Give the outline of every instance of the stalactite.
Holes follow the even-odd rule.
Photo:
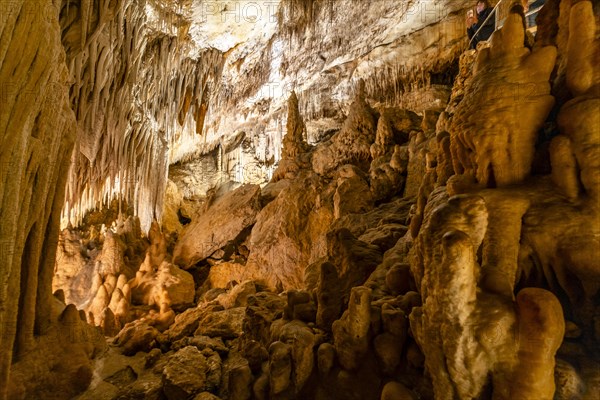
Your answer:
[[[78,118],[81,139],[73,156],[67,187],[67,200],[63,213],[63,223],[79,224],[86,212],[109,202],[113,198],[122,198],[132,205],[142,220],[142,227],[149,228],[152,219],[160,217],[163,191],[166,183],[167,165],[183,155],[181,142],[192,146],[200,141],[198,135],[211,102],[200,82],[219,81],[223,64],[222,54],[215,50],[205,51],[196,58],[188,58],[187,38],[179,36],[189,4],[181,4],[176,10],[166,6],[157,8],[158,22],[148,21],[144,7],[136,2],[128,4],[105,0],[86,0],[79,5],[80,21],[72,24],[71,11],[75,4],[66,4],[62,13],[63,43],[71,60],[71,74],[74,84],[71,90],[71,100]],[[192,104],[200,104],[200,113],[189,112]],[[73,32],[79,32],[78,41],[74,42]]]

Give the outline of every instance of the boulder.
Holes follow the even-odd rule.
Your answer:
[[[204,303],[195,308],[191,308],[176,316],[174,322],[165,333],[166,336],[169,342],[174,342],[186,336],[192,336],[198,327],[200,320],[210,313],[217,312],[223,310],[222,305],[208,304]]]
[[[232,339],[240,336],[243,332],[243,324],[246,311],[244,307],[238,307],[225,310],[208,313],[200,322],[194,334],[197,336],[220,337],[227,339]]]
[[[271,325],[276,320],[282,318],[284,309],[286,305],[285,300],[281,296],[268,292],[260,292],[255,295],[249,297],[243,324],[244,338],[247,340],[253,340],[262,343],[271,343]]]
[[[115,343],[121,347],[124,355],[133,355],[140,351],[149,352],[155,345],[157,336],[161,333],[156,329],[143,320],[137,320],[127,324],[118,334],[115,339]]]
[[[213,338],[206,336],[194,336],[192,337],[185,337],[177,341],[172,344],[171,349],[175,351],[185,347],[192,346],[196,347],[200,351],[207,349],[213,350],[222,355],[226,355],[230,350],[224,344],[222,339],[218,337]]]
[[[385,385],[381,395],[381,400],[414,400],[415,396],[402,384],[398,382],[390,382]]]
[[[357,168],[352,165],[343,165],[338,171],[339,177],[337,181],[337,188],[333,198],[334,216],[335,220],[347,214],[364,213],[372,209],[374,203],[368,183],[363,175]]]
[[[186,400],[199,393],[205,390],[207,382],[207,374],[208,366],[206,358],[199,350],[192,346],[188,346],[180,350],[171,356],[163,371],[162,377],[163,387],[163,391],[168,400]]]
[[[201,217],[194,218],[190,224],[185,227],[174,249],[174,262],[183,268],[187,269],[200,261],[205,259],[215,252],[237,238],[242,231],[255,223],[256,217],[261,207],[259,185],[245,185],[220,197]]]
[[[213,350],[209,348],[206,348],[200,352],[206,357],[207,366],[206,381],[205,390],[214,392],[218,391],[221,383],[222,373],[222,362],[220,357],[218,353]]]
[[[249,400],[251,397],[251,388],[253,377],[250,367],[247,365],[242,365],[230,370],[229,375],[229,383],[228,387],[229,397],[230,400]]]
[[[375,228],[371,228],[358,238],[361,241],[378,246],[382,251],[386,251],[394,246],[399,239],[404,236],[408,229],[405,225],[397,223],[389,223],[387,224],[382,224]]]
[[[211,288],[228,288],[228,284],[232,281],[242,282],[247,275],[246,266],[235,262],[221,262],[210,267],[209,274],[207,280]]]
[[[163,261],[156,272],[138,272],[135,279],[130,282],[132,301],[135,304],[143,304],[160,306],[163,298],[163,291],[166,291],[170,300],[170,305],[175,307],[194,303],[195,286],[194,280],[191,274],[170,263]]]
[[[300,175],[270,203],[259,213],[256,223],[250,234],[248,247],[251,252],[246,265],[247,279],[253,279],[271,289],[298,289],[304,286],[304,269],[325,254],[325,233],[329,230],[332,219],[332,210],[326,199],[325,188],[326,182],[311,171]]]

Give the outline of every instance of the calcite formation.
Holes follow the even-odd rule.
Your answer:
[[[495,34],[490,47],[480,51],[463,99],[450,115],[451,147],[455,175],[430,193],[424,212],[425,216],[413,249],[412,271],[421,289],[423,305],[411,313],[411,328],[425,355],[426,364],[431,372],[436,398],[464,398],[480,396],[488,390],[496,398],[554,398],[554,357],[570,353],[560,345],[565,335],[565,319],[568,313],[584,326],[590,324],[592,306],[588,296],[596,292],[597,268],[589,257],[597,246],[591,238],[598,229],[579,218],[597,219],[596,206],[584,207],[587,211],[575,211],[575,204],[591,204],[595,190],[579,192],[589,177],[577,163],[569,139],[563,133],[572,132],[574,127],[560,123],[570,107],[592,84],[595,75],[589,69],[581,74],[593,53],[570,47],[565,57],[573,61],[572,68],[579,71],[577,82],[586,81],[588,86],[575,84],[567,62],[567,84],[575,98],[562,106],[558,120],[561,134],[552,139],[548,154],[552,167],[552,175],[530,187],[532,179],[527,177],[533,166],[534,146],[542,122],[546,119],[552,99],[547,94],[550,86],[542,80],[534,87],[545,88],[543,92],[528,91],[515,98],[537,108],[518,118],[519,127],[538,127],[529,131],[512,129],[509,135],[520,135],[524,139],[513,152],[498,141],[497,128],[489,124],[490,118],[476,118],[483,108],[470,103],[470,96],[476,97],[479,89],[488,90],[478,79],[495,82],[494,73],[503,76],[511,52],[529,57],[516,64],[523,67],[529,62],[548,64],[535,70],[548,78],[556,49],[551,47],[538,47],[531,53],[522,47],[523,27],[518,9],[513,9],[502,30]],[[590,32],[596,31],[591,2],[582,2],[569,7],[561,4],[561,12],[570,15],[569,44],[578,37],[595,47]],[[570,295],[567,302],[560,293],[526,286],[534,281],[538,264],[548,272],[543,274],[554,289],[560,286]],[[594,144],[594,115],[579,111],[579,116],[590,124],[580,124],[577,130],[580,140]],[[576,297],[565,277],[586,275],[590,283],[580,285],[585,289]],[[561,234],[551,237],[550,219],[559,225],[558,230],[576,235],[580,245],[576,245]],[[504,152],[515,164],[502,163],[502,157],[494,156],[495,149]],[[493,68],[494,56],[503,54],[500,69]],[[560,222],[552,218],[557,209],[563,209]],[[448,155],[438,151],[438,161],[447,160]],[[495,97],[491,103],[498,107],[502,100]],[[572,260],[568,267],[564,262],[565,257]],[[515,185],[525,179],[529,185]],[[580,255],[570,256],[576,247]],[[585,144],[592,153],[595,145]],[[498,188],[481,190],[482,186]],[[593,96],[582,101],[595,101]],[[536,115],[537,122],[528,119]],[[499,188],[510,184],[511,188]]]
[[[311,171],[304,171],[285,189],[270,203],[263,208],[258,215],[254,226],[248,239],[248,247],[250,254],[246,266],[247,276],[264,282],[264,284],[274,289],[278,287],[294,289],[303,287],[304,277],[304,269],[324,255],[326,250],[324,236],[333,218],[332,205],[320,201],[319,195],[326,183],[316,174]]]
[[[370,148],[375,139],[376,131],[376,121],[374,112],[370,106],[365,102],[365,85],[364,81],[360,81],[357,88],[354,100],[350,107],[350,112],[341,130],[332,137],[330,143],[326,146],[320,146],[315,150],[312,162],[313,168],[319,174],[329,174],[340,166],[347,163],[354,163],[367,170],[371,159]]]
[[[595,66],[600,55],[600,43],[595,33],[598,29],[591,2],[583,2],[573,5],[569,18],[569,35],[567,53],[566,79],[568,88],[574,97],[562,107],[557,120],[562,134],[554,139],[551,154],[554,181],[568,197],[579,197],[578,180],[580,181],[587,196],[597,205],[600,184],[599,167],[597,157],[599,145],[600,117],[597,112],[600,99],[599,87],[600,83],[600,74]]]
[[[281,179],[293,179],[298,173],[301,167],[307,163],[306,156],[308,145],[306,141],[306,128],[298,110],[298,100],[295,92],[292,92],[288,101],[288,115],[286,125],[286,134],[283,139],[282,146],[282,154],[278,166],[273,175],[272,181],[276,182]]]
[[[198,262],[203,260],[222,248],[230,241],[235,240],[247,228],[255,223],[260,209],[260,187],[256,185],[245,185],[217,200],[196,222],[192,222],[183,232],[174,250],[174,262],[186,269]]]
[[[548,0],[539,16],[536,37],[527,32],[521,4],[502,3],[503,26],[475,50],[467,50],[463,18],[472,1],[280,1],[272,3],[231,2],[96,0],[34,2],[17,0],[0,9],[0,128],[2,143],[0,154],[0,399],[188,399],[203,400],[594,399],[600,391],[599,223],[597,154],[600,137],[599,9],[597,1]]]
[[[415,113],[404,111],[400,113],[393,109],[386,109],[382,114],[377,123],[375,143],[370,146],[372,161],[370,167],[370,184],[375,200],[383,200],[400,192],[404,189],[408,170],[409,148],[406,144],[411,134],[414,138],[420,130],[420,119]],[[411,195],[410,190],[404,191],[407,196]],[[410,187],[414,187],[411,183]]]
[[[72,86],[70,99],[77,119],[78,144],[71,160],[63,218],[79,224],[84,213],[113,196],[112,191],[119,191],[119,200],[126,200],[133,205],[145,231],[149,229],[152,220],[161,218],[164,193],[167,181],[168,161],[177,159],[183,152],[179,149],[195,142],[202,132],[211,95],[210,87],[218,78],[223,61],[222,52],[209,50],[193,54],[187,32],[189,28],[175,10],[152,4],[147,11],[144,5],[129,1],[112,1],[96,0],[79,3],[70,1],[60,5],[60,22],[62,30],[62,43],[66,52]]]
[[[43,357],[54,351],[51,342],[35,340],[38,336],[62,330],[58,313],[53,312],[53,301],[51,286],[54,258],[58,241],[59,210],[64,202],[65,179],[76,134],[75,116],[69,105],[69,81],[65,52],[61,44],[61,30],[52,1],[31,2],[21,0],[3,4],[0,20],[2,43],[0,54],[0,82],[2,86],[2,96],[0,110],[0,133],[2,148],[0,155],[0,244],[1,248],[0,267],[0,397],[6,398],[10,381],[9,374],[12,363],[21,359],[35,351]],[[84,365],[88,353],[82,352],[80,360]],[[60,364],[61,355],[55,355],[55,363]]]
[[[290,91],[296,89],[299,95],[298,106],[304,114],[339,118],[342,114],[339,109],[349,102],[355,78],[365,78],[368,93],[389,102],[403,99],[403,94],[419,87],[434,92],[448,90],[447,86],[432,81],[429,72],[441,75],[461,50],[463,31],[455,27],[461,21],[456,12],[465,8],[470,1],[464,0],[429,6],[411,1],[399,6],[386,2],[371,2],[355,8],[352,0],[340,0],[338,7],[353,13],[336,13],[329,3],[318,1],[306,3],[287,0],[253,4],[240,3],[217,10],[222,4],[187,1],[177,3],[92,0],[82,4],[67,2],[57,8],[72,86],[70,100],[77,117],[78,142],[67,182],[67,199],[62,218],[78,224],[85,213],[110,198],[125,199],[134,206],[144,229],[149,230],[151,221],[162,217],[169,164],[184,159],[195,152],[209,152],[222,145],[222,137],[244,132],[253,137],[252,148],[261,167],[272,168],[272,159],[281,159],[283,109]],[[360,20],[359,36],[347,35],[346,26]],[[406,37],[416,31],[419,43],[427,43],[425,51]],[[439,96],[432,102],[416,93],[425,108],[439,102]],[[216,167],[219,174],[231,174],[231,170],[222,164]],[[310,32],[308,40],[297,40],[300,31]],[[390,23],[381,24],[380,15],[386,15]],[[235,158],[239,151],[233,151],[227,157]],[[319,21],[328,20],[327,29]]]
[[[479,51],[475,65],[473,79],[465,89],[467,94],[455,111],[450,128],[454,168],[457,174],[466,175],[485,187],[498,187],[522,182],[529,175],[533,160],[537,135],[554,103],[550,90],[549,76],[555,64],[556,48],[552,46],[541,47],[531,51],[523,46],[524,34],[522,27],[522,16],[517,13],[511,13],[505,22],[504,28],[492,36],[491,47]]]
[[[426,220],[415,246],[417,260],[414,273],[420,283],[425,304],[411,313],[411,327],[426,356],[426,363],[431,372],[437,398],[464,398],[480,396],[491,374],[494,393],[499,398],[553,398],[553,357],[564,335],[564,323],[561,306],[555,296],[542,289],[527,288],[518,293],[515,306],[512,301],[516,268],[516,252],[505,253],[503,257],[484,257],[481,267],[477,264],[476,249],[483,245],[483,252],[487,253],[498,241],[489,235],[490,219],[484,198],[477,196],[463,195],[431,202],[443,205],[428,210]],[[499,271],[498,261],[503,261],[513,271]],[[437,191],[436,196],[448,196],[442,191]],[[521,384],[514,384],[517,376]],[[439,368],[445,362],[447,368]]]

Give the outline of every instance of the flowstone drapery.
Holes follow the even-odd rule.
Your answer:
[[[429,188],[422,222],[414,225],[415,241],[411,266],[424,303],[411,313],[411,328],[425,355],[425,363],[432,377],[436,398],[445,399],[490,396],[495,399],[552,399],[556,396],[586,398],[594,391],[594,377],[589,382],[590,387],[582,388],[577,373],[567,372],[564,366],[576,361],[584,376],[596,376],[597,364],[571,348],[569,338],[579,338],[593,355],[597,350],[598,329],[594,322],[598,307],[595,298],[599,289],[600,269],[596,258],[599,234],[597,197],[598,177],[597,153],[599,136],[598,73],[592,66],[598,55],[597,29],[591,1],[560,4],[559,29],[568,29],[568,46],[535,46],[533,52],[523,46],[524,32],[522,8],[513,8],[502,29],[493,34],[490,46],[479,50],[473,68],[473,78],[466,81],[464,97],[448,110],[447,121],[438,122],[438,137],[449,127],[451,155],[438,147],[437,164],[444,165],[451,158],[455,175]],[[551,141],[543,136],[542,126],[549,116],[554,99],[550,94],[550,73],[555,64],[557,50],[566,67],[560,73],[572,95],[561,107],[556,119],[559,131]],[[551,163],[551,175],[535,176],[534,158],[546,157]],[[549,6],[548,14],[557,11],[558,2]],[[550,142],[544,155],[541,141]],[[578,333],[571,333],[574,325],[582,328]]]

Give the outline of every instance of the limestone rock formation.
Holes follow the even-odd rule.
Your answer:
[[[352,165],[344,165],[337,169],[337,186],[333,198],[334,218],[337,219],[349,214],[361,214],[371,210],[373,208],[374,202],[370,193],[370,189],[364,173]]]
[[[493,35],[491,47],[481,50],[477,56],[473,79],[465,89],[467,93],[456,109],[450,129],[454,167],[456,174],[467,175],[485,187],[504,186],[522,182],[530,173],[534,156],[534,150],[537,134],[554,103],[550,90],[549,78],[555,63],[556,49],[553,45],[532,50],[523,47],[524,35],[522,16],[512,11],[505,22],[504,27]]]
[[[256,219],[256,223],[248,239],[250,254],[246,267],[248,277],[261,281],[273,289],[279,286],[287,289],[302,288],[304,280],[304,269],[324,255],[326,250],[324,233],[326,233],[333,218],[332,206],[323,195],[324,180],[312,172],[306,172],[299,176],[270,203],[261,210]]]
[[[151,242],[144,261],[133,279],[127,283],[131,296],[131,301],[135,304],[153,305],[159,307],[163,313],[167,308],[193,304],[195,287],[192,275],[172,264],[166,258],[167,254],[166,239],[159,229],[158,224],[153,223],[149,236]]]
[[[260,185],[245,185],[219,199],[202,215],[188,226],[182,234],[174,250],[174,262],[186,269],[198,262],[208,257],[238,237],[244,230],[256,222],[257,215],[260,210]]]
[[[373,160],[370,167],[370,180],[371,190],[376,200],[383,200],[402,191],[407,177],[409,157],[407,146],[402,146],[420,130],[421,119],[415,113],[405,110],[387,108],[382,111],[381,116],[378,120],[375,143],[371,144],[371,155]],[[409,196],[415,194],[406,189],[405,195]],[[412,173],[410,179],[414,179],[420,175]],[[415,157],[410,157],[411,162],[415,162]]]
[[[165,261],[160,264],[157,270],[143,272],[130,283],[132,301],[137,304],[143,304],[160,306],[164,303],[168,303],[169,306],[179,306],[193,303],[195,288],[193,278],[189,273]]]
[[[367,288],[357,287],[352,289],[352,293],[348,305],[348,309],[343,317],[334,323],[332,328],[336,347],[336,353],[342,367],[348,370],[356,370],[369,349],[369,333],[371,322],[371,303],[370,290]]]
[[[126,218],[119,216],[108,228],[104,223],[94,224],[93,218],[89,218],[90,230],[65,229],[60,232],[53,283],[53,290],[62,290],[65,294],[65,300],[82,308],[86,307],[91,301],[102,283],[106,281],[110,281],[108,288],[111,295],[118,281],[119,289],[123,289],[128,280],[134,277],[148,245],[142,234],[139,224],[139,220],[131,216]],[[100,215],[100,219],[108,217]]]
[[[0,257],[0,397],[6,398],[10,382],[28,382],[27,366],[22,369],[23,379],[9,379],[11,364],[25,359],[27,354],[37,353],[39,357],[54,358],[53,365],[61,365],[63,355],[55,351],[50,340],[36,340],[37,336],[53,333],[58,338],[62,329],[57,313],[53,312],[53,300],[51,287],[54,262],[58,240],[59,214],[64,202],[65,179],[76,134],[75,117],[69,105],[69,79],[65,51],[61,44],[61,29],[55,12],[48,15],[48,10],[55,10],[53,1],[32,2],[20,0],[4,4],[0,24],[2,35],[2,51],[0,55],[0,83],[2,87],[2,98],[0,102],[0,136],[2,150],[0,154],[0,244],[2,253]],[[91,354],[87,351],[75,349],[83,375],[91,371],[83,366]],[[80,387],[74,390],[58,384],[55,393],[69,395],[85,388]],[[51,368],[49,361],[42,368],[47,371]],[[18,398],[29,393],[25,392],[11,397]]]
[[[594,15],[592,3],[587,1],[572,5],[569,17],[569,31],[566,78],[568,88],[575,97],[562,107],[558,120],[562,135],[554,139],[551,156],[554,183],[570,198],[579,196],[577,175],[587,195],[595,202],[598,198],[598,189],[600,184],[599,167],[596,161],[599,146],[598,131],[598,109],[600,76],[597,68],[593,67],[598,59],[600,42],[594,33],[600,25]]]
[[[163,390],[168,400],[172,400],[189,398],[204,391],[208,381],[207,372],[208,367],[206,358],[199,350],[192,346],[188,346],[180,350],[170,358],[163,372]]]
[[[315,150],[312,163],[314,171],[321,175],[330,173],[338,167],[347,163],[353,163],[367,170],[371,158],[370,149],[375,140],[376,134],[376,120],[374,111],[365,100],[365,85],[364,81],[360,81],[357,88],[353,103],[351,104],[349,113],[341,130],[333,136],[329,142],[320,146]]]
[[[278,166],[273,175],[272,181],[275,182],[283,178],[292,179],[296,176],[301,168],[306,168],[308,164],[305,159],[307,155],[308,145],[305,139],[306,129],[298,110],[298,100],[295,92],[292,92],[288,101],[288,112],[286,126],[286,134],[283,139],[282,155]]]
[[[479,104],[476,108],[483,118],[478,121],[474,108],[465,113],[480,88],[488,91],[488,84],[476,84],[480,78],[492,83],[509,64],[504,57],[499,68],[490,67],[496,55],[521,52],[529,58],[515,65],[525,66],[530,62],[547,64],[545,80],[554,64],[555,48],[538,46],[530,55],[527,49],[522,50],[523,26],[518,10],[513,9],[504,26],[492,39],[491,46],[479,52],[471,80],[462,100],[450,111],[451,155],[457,175],[424,191],[428,198],[413,252],[412,271],[419,286],[424,305],[411,313],[411,328],[425,355],[425,362],[431,372],[436,398],[476,397],[486,392],[498,398],[553,398],[555,391],[554,376],[555,358],[574,354],[565,348],[565,319],[568,314],[578,315],[577,320],[589,320],[592,307],[588,295],[598,290],[588,285],[579,296],[569,295],[567,301],[556,286],[573,287],[563,278],[556,279],[537,270],[539,263],[560,277],[586,275],[591,283],[597,280],[588,250],[594,248],[591,238],[595,229],[580,218],[597,219],[593,206],[582,212],[573,210],[574,203],[587,204],[593,192],[581,194],[578,173],[569,139],[564,136],[556,136],[550,145],[549,158],[552,164],[552,175],[536,181],[527,177],[533,167],[534,145],[551,103],[544,108],[542,99],[549,90],[546,82],[531,88],[545,88],[541,93],[533,90],[520,94],[515,100],[527,102],[526,107],[538,107],[538,112],[529,112],[518,119],[519,126],[537,127],[529,131],[527,143],[519,142],[515,151],[503,145],[493,148],[507,153],[516,164],[503,164],[502,157],[493,156],[495,150],[482,143],[493,137],[494,146],[499,145],[496,126],[486,125],[487,113]],[[561,4],[560,13],[570,15],[571,23],[579,20],[579,26],[568,33],[574,37],[584,31],[595,30],[590,2],[582,2],[572,6]],[[545,236],[554,229],[577,236],[582,246],[579,255],[567,266],[555,249],[559,247],[569,255],[573,242],[561,234]],[[444,147],[437,150],[437,161],[447,163],[448,155]],[[583,138],[594,137],[581,124],[578,132]],[[480,190],[478,186],[498,187],[513,184],[512,188]],[[496,106],[501,99],[493,98],[482,102]],[[438,134],[442,134],[447,123],[438,124]],[[552,216],[561,210],[561,222]],[[549,261],[549,254],[555,254],[557,261]],[[537,123],[527,119],[537,114]],[[539,287],[553,288],[554,294]],[[559,115],[568,110],[566,102]],[[465,125],[466,118],[470,118],[472,125]],[[482,162],[492,168],[481,169]],[[583,74],[593,80],[593,73]],[[499,113],[489,110],[496,118]],[[576,96],[578,89],[570,88]],[[545,278],[549,284],[540,285]],[[525,180],[525,185],[514,185]],[[571,224],[577,224],[576,233]],[[443,362],[450,363],[440,369]]]
[[[553,357],[564,335],[564,322],[560,303],[551,293],[540,289],[522,289],[513,304],[513,284],[517,267],[516,252],[506,253],[500,258],[484,257],[484,262],[480,268],[475,257],[476,249],[483,244],[484,253],[494,249],[487,241],[500,241],[504,238],[491,236],[488,226],[488,211],[482,197],[464,195],[450,198],[441,206],[429,212],[415,247],[417,260],[414,273],[420,283],[424,305],[411,313],[411,325],[414,335],[425,354],[438,398],[477,397],[481,394],[491,372],[495,396],[522,398],[540,397],[551,398],[553,391]],[[440,368],[440,360],[455,360],[446,368]],[[500,270],[500,262],[508,269]],[[437,196],[447,196],[442,190]],[[499,260],[493,263],[487,264],[488,260]],[[545,343],[543,347],[531,343]],[[483,287],[478,290],[478,280]],[[512,276],[512,281],[503,280]],[[517,385],[514,381],[519,376]]]
[[[74,305],[65,306],[56,299],[51,299],[53,321],[47,333],[39,338],[34,349],[20,355],[19,359],[12,365],[9,383],[5,388],[7,392],[6,398],[13,399],[42,398],[70,398],[84,391],[92,381],[94,370],[92,359],[99,356],[106,348],[106,343],[101,335],[92,326],[88,325]],[[32,371],[36,371],[35,380],[31,377]]]
[[[598,170],[600,6],[595,0],[548,0],[532,27],[521,6],[505,0],[497,9],[498,30],[475,50],[465,50],[464,16],[472,1],[278,1],[273,3],[103,0],[34,2],[17,0],[0,7],[0,217],[0,399],[195,399],[199,400],[594,399],[600,390],[600,306]]]

